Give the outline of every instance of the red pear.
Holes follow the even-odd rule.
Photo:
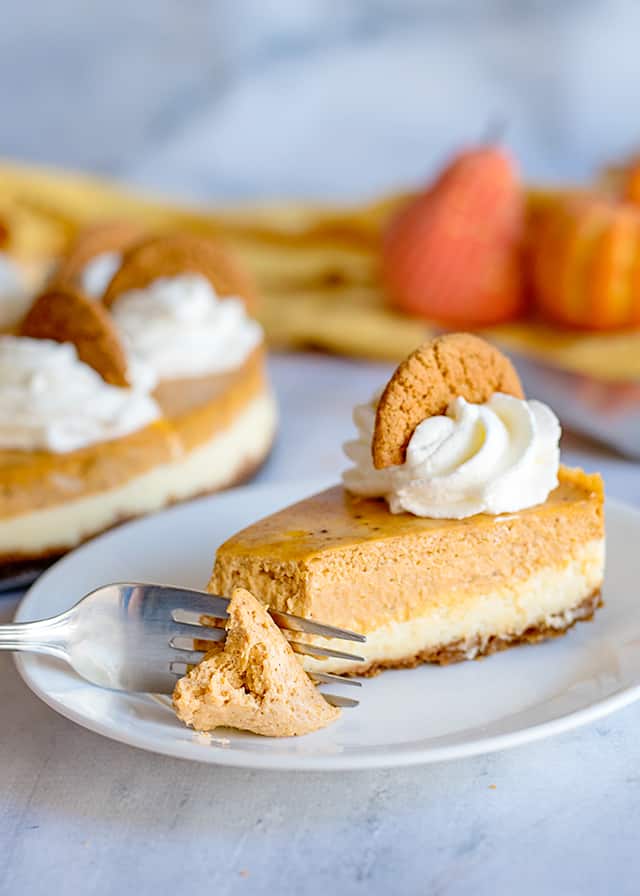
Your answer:
[[[384,284],[393,303],[402,310],[448,324],[474,326],[489,325],[518,317],[523,308],[524,296],[521,251],[523,234],[525,200],[514,163],[506,153],[495,147],[481,147],[461,153],[443,170],[434,183],[408,204],[390,223],[383,245],[382,267]]]

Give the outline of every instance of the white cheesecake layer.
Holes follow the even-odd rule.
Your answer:
[[[276,406],[271,394],[265,392],[250,402],[227,428],[188,454],[156,467],[118,487],[66,502],[58,506],[26,513],[0,521],[0,553],[40,554],[53,549],[73,547],[88,537],[125,519],[159,510],[169,503],[223,487],[229,483],[246,468],[258,463],[266,456],[274,436],[276,425]]]
[[[354,653],[365,658],[366,664],[383,661],[387,663],[400,662],[427,650],[456,645],[470,660],[483,653],[491,637],[517,637],[531,627],[565,628],[583,615],[578,608],[580,603],[592,595],[602,584],[605,554],[604,539],[597,539],[584,544],[569,562],[563,565],[541,569],[524,581],[509,582],[481,595],[453,595],[439,599],[431,611],[417,618],[384,626],[366,633],[367,643],[351,645]],[[334,672],[349,671],[353,664],[338,660],[315,661],[305,657],[304,668]],[[339,649],[350,651],[346,642],[336,640],[334,646]]]

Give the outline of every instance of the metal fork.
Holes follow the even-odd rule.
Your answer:
[[[0,650],[24,651],[51,655],[67,661],[79,675],[96,685],[122,691],[171,694],[178,677],[186,672],[188,666],[199,662],[205,651],[194,649],[194,642],[213,642],[225,639],[226,630],[214,624],[227,618],[228,598],[179,587],[138,583],[118,583],[103,586],[89,593],[70,609],[57,616],[41,620],[0,626]],[[327,638],[358,642],[366,641],[363,635],[285,613],[272,612],[273,621],[286,633],[293,651],[319,658],[331,657],[363,663],[362,657],[317,644],[305,643],[290,639],[290,633],[299,632]],[[334,682],[359,686],[360,682],[328,673],[314,672],[310,676],[319,684]],[[333,705],[344,707],[356,706],[358,701],[332,694],[322,694]]]

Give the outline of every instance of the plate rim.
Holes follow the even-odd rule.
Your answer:
[[[425,765],[488,754],[517,747],[576,729],[626,707],[640,699],[640,678],[635,685],[626,685],[614,693],[589,705],[546,721],[503,734],[474,738],[459,744],[431,747],[422,746],[403,749],[397,746],[363,755],[318,752],[292,755],[262,753],[195,741],[186,741],[164,742],[142,731],[131,733],[115,725],[91,719],[56,699],[33,678],[29,662],[37,655],[14,653],[14,662],[21,677],[29,689],[49,708],[78,725],[111,740],[161,755],[222,766],[266,770],[295,771],[340,771]],[[297,489],[316,489],[326,487],[330,479],[300,480],[284,482],[269,482],[246,485],[159,512],[170,514],[196,504],[214,502],[220,497],[262,491],[269,493],[278,488]],[[77,554],[92,547],[102,539],[133,526],[142,526],[154,515],[129,522],[82,545],[53,564],[22,596],[13,619],[20,622],[35,587],[54,573],[60,565],[75,561]],[[607,497],[604,511],[634,515],[640,525],[640,510],[631,504]]]

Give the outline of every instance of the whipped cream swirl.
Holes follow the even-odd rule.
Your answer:
[[[81,286],[85,294],[92,298],[98,298],[102,296],[114,275],[121,265],[122,259],[122,253],[115,251],[106,251],[96,255],[88,261],[81,275]]]
[[[0,328],[7,329],[15,326],[27,312],[32,302],[32,295],[26,284],[25,279],[18,265],[5,253],[0,252]]]
[[[94,443],[116,438],[141,428],[160,416],[160,409],[154,400],[142,387],[122,388],[107,384],[93,368],[78,359],[75,348],[72,344],[3,335],[0,339],[0,449],[41,450],[57,453],[69,452]],[[136,374],[142,373],[138,365]],[[148,382],[146,375],[140,378]]]
[[[460,397],[451,402],[446,415],[426,418],[415,430],[408,445],[404,464],[380,470],[374,468],[371,453],[377,398],[371,404],[356,407],[353,417],[360,437],[345,445],[345,452],[355,465],[343,475],[345,487],[353,493],[371,497],[385,497],[392,513],[408,512],[421,517],[460,519],[480,513],[496,514],[518,511],[544,502],[558,482],[560,424],[550,408],[538,401],[525,401],[506,394],[496,393],[484,405],[473,404]]]
[[[177,379],[225,372],[240,366],[262,339],[262,331],[259,325],[248,317],[243,302],[237,298],[219,298],[208,280],[199,274],[184,274],[173,277],[157,279],[145,289],[133,290],[122,294],[113,305],[112,312],[115,322],[132,357],[136,357],[153,367],[159,380]]]

